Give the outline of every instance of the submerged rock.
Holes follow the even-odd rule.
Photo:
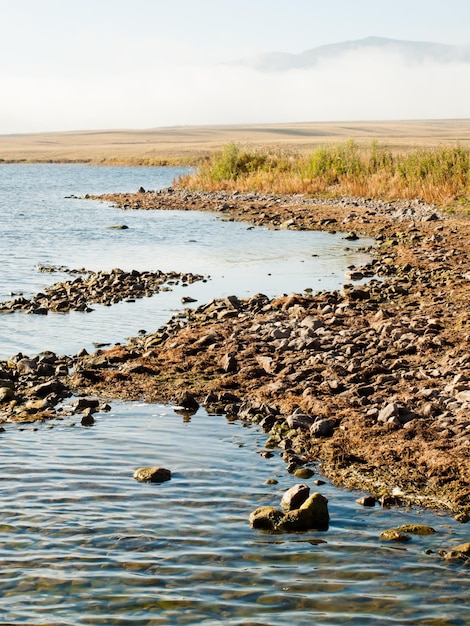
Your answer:
[[[444,553],[445,559],[449,561],[459,562],[458,561],[470,562],[470,542],[469,542],[458,545],[453,548],[448,552]]]
[[[406,524],[400,526],[396,528],[397,531],[414,534],[419,535],[428,535],[436,533],[435,529],[431,527],[426,525],[416,524]]]
[[[410,536],[394,528],[392,529],[388,529],[384,531],[380,534],[380,541],[384,541],[407,542],[411,540]]]
[[[170,480],[172,475],[170,470],[162,467],[143,467],[137,469],[134,473],[134,477],[137,481],[142,482],[146,482],[161,483]]]

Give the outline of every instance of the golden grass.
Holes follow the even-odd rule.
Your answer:
[[[281,193],[321,194],[335,196],[353,195],[395,199],[419,199],[443,206],[460,204],[467,207],[470,203],[470,147],[464,148],[459,145],[421,148],[404,151],[395,151],[380,146],[375,142],[367,146],[362,146],[351,140],[345,143],[326,144],[308,153],[293,152],[284,150],[271,150],[228,144],[203,163],[194,174],[180,177],[179,184],[190,189],[258,191]]]
[[[274,150],[296,151],[305,154],[323,145],[343,143],[351,139],[361,144],[368,144],[375,139],[382,146],[395,152],[403,152],[422,147],[426,148],[457,144],[470,147],[470,120],[426,120],[428,121],[351,122],[239,125],[192,127],[186,126],[140,130],[113,130],[6,135],[0,136],[0,160],[7,162],[83,162],[97,164],[155,165],[198,164],[228,143],[239,143]]]

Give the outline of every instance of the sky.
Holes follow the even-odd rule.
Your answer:
[[[372,36],[470,46],[470,0],[0,0],[0,134],[77,130],[148,128],[187,125],[406,119],[470,118],[470,63],[406,65],[402,59],[376,55],[350,56],[306,70],[264,73],[246,66],[227,64],[232,61],[274,51],[297,53],[322,45]]]

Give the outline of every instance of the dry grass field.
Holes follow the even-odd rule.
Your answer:
[[[401,152],[420,147],[430,148],[446,145],[458,145],[470,148],[470,119],[459,120],[394,121],[388,122],[315,122],[309,123],[238,125],[193,127],[185,126],[139,130],[113,130],[0,135],[0,162],[88,162],[96,164],[140,164],[144,165],[175,164],[194,164],[229,143],[286,149],[306,152],[326,144],[340,143],[351,139],[360,144],[369,144],[375,140],[382,147]]]

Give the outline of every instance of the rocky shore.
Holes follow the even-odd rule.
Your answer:
[[[470,263],[467,248],[470,237],[470,222],[464,217],[445,215],[422,202],[388,202],[355,198],[313,199],[301,196],[278,197],[267,194],[205,193],[171,190],[101,197],[124,208],[217,210],[226,218],[274,228],[344,230],[346,240],[366,235],[377,240],[372,262],[362,268],[351,267],[341,291],[283,295],[271,300],[261,293],[243,301],[235,296],[218,299],[175,316],[161,329],[134,339],[128,344],[60,360],[56,355],[34,359],[27,374],[24,355],[0,366],[1,411],[6,419],[25,419],[24,402],[42,400],[45,407],[34,414],[40,420],[45,409],[54,410],[68,393],[176,403],[191,412],[202,402],[209,412],[223,413],[260,423],[267,435],[265,454],[278,447],[293,474],[320,467],[335,483],[367,491],[384,505],[417,503],[451,512],[462,522],[470,520],[470,310]],[[64,388],[38,389],[38,385],[51,385],[53,380]]]

